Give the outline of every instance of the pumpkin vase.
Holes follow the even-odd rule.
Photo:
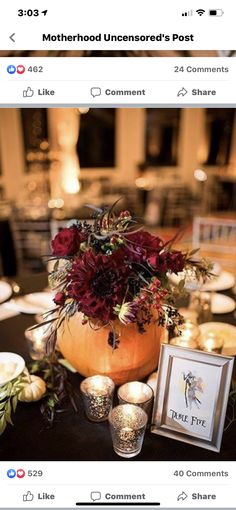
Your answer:
[[[142,334],[138,332],[136,324],[123,325],[119,322],[117,326],[117,330],[120,334],[118,347],[114,350],[108,343],[108,336],[111,329],[107,326],[95,330],[88,324],[82,324],[82,314],[78,313],[64,321],[58,331],[58,346],[63,355],[82,376],[91,376],[97,374],[105,375],[111,377],[116,384],[120,385],[126,382],[134,380],[141,380],[147,376],[156,369],[159,357],[160,345],[163,340],[165,333],[164,328],[160,327],[156,323],[152,323],[146,328],[146,332]]]

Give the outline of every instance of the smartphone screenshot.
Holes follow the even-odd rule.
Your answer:
[[[1,6],[0,29],[0,509],[24,509],[126,508],[209,510],[236,509],[236,106],[236,45],[235,26],[236,6],[230,1],[219,2],[134,0],[116,2],[90,0],[59,2],[32,0],[11,1]]]

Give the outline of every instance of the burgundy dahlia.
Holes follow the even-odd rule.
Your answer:
[[[84,234],[79,231],[75,224],[71,227],[62,229],[55,237],[51,244],[52,248],[53,255],[58,256],[70,256],[74,255],[79,251],[80,245],[86,238]]]
[[[71,271],[68,276],[68,296],[75,300],[78,305],[78,310],[82,312],[89,317],[106,323],[117,318],[113,308],[118,304],[122,303],[126,293],[129,271],[128,267],[124,264],[121,264],[121,255],[118,250],[113,254],[109,256],[95,253],[90,249],[74,260]]]

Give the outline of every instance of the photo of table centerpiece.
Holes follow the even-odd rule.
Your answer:
[[[49,340],[49,349],[56,344],[66,359],[85,377],[100,374],[111,377],[116,384],[143,379],[156,369],[161,345],[167,327],[181,324],[181,316],[173,306],[175,298],[182,285],[174,290],[172,285],[167,277],[167,273],[177,273],[189,268],[199,277],[206,278],[210,272],[210,266],[207,262],[194,259],[190,253],[174,250],[171,242],[165,243],[159,238],[143,229],[129,211],[123,211],[116,215],[113,207],[95,211],[92,223],[78,221],[58,232],[52,242],[52,259],[55,265],[49,276],[49,283],[54,292],[57,316],[52,319],[52,334]],[[47,313],[46,320],[51,316]]]

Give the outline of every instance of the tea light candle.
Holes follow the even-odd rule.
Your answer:
[[[219,354],[222,352],[223,344],[223,340],[214,333],[213,332],[209,332],[201,338],[199,346],[200,346],[200,349],[206,352],[212,352]]]
[[[25,332],[25,336],[28,341],[29,353],[32,359],[37,360],[43,359],[45,355],[46,346],[46,342],[49,336],[49,330],[50,328],[47,324],[46,326],[42,324],[41,326],[35,329],[27,329]]]
[[[115,386],[114,382],[110,378],[106,376],[97,375],[86,378],[81,384],[80,387],[84,403],[85,409],[86,414],[89,420],[99,422],[106,420],[112,406],[113,397]]]
[[[120,404],[133,404],[139,406],[146,411],[149,417],[152,409],[153,395],[153,391],[151,387],[147,384],[138,381],[134,381],[125,384],[121,386],[118,390],[118,398]]]
[[[109,413],[109,420],[113,444],[114,450],[120,457],[130,458],[139,454],[141,450],[148,418],[146,413],[143,409],[136,405],[130,404],[124,404],[116,407]]]
[[[177,337],[175,337],[170,340],[170,344],[182,347],[194,349],[198,348],[198,339],[200,335],[200,331],[197,325],[192,322],[193,321],[187,320],[179,329],[181,334]]]

